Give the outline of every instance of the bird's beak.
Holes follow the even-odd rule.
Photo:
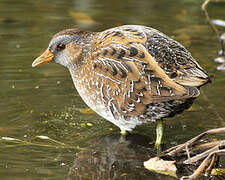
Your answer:
[[[39,66],[39,65],[47,63],[53,60],[54,56],[52,52],[51,53],[49,49],[47,49],[43,54],[38,57],[33,61],[32,66],[33,67]]]

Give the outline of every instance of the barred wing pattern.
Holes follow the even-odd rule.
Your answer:
[[[115,118],[121,114],[125,117],[140,116],[140,117],[151,116],[153,112],[148,111],[154,111],[151,107],[152,104],[163,106],[168,105],[172,101],[177,101],[177,106],[189,98],[198,96],[199,92],[197,88],[189,86],[184,86],[176,82],[175,78],[179,78],[179,74],[176,76],[171,74],[164,64],[169,60],[164,57],[162,57],[161,63],[159,57],[154,57],[155,54],[149,49],[155,47],[154,52],[158,51],[156,45],[151,45],[151,38],[154,34],[158,34],[160,37],[160,33],[152,29],[143,29],[143,27],[131,28],[128,26],[122,26],[122,27],[110,29],[99,34],[99,36],[96,40],[93,49],[88,58],[91,62],[93,66],[92,69],[96,76],[102,79],[100,87],[100,91],[101,97],[105,104],[114,116]],[[198,65],[194,60],[188,61],[187,66],[198,67]],[[166,116],[169,112],[169,110],[165,110],[164,112],[160,112],[159,118]],[[174,76],[174,80],[170,77]],[[180,77],[183,75],[180,72]]]

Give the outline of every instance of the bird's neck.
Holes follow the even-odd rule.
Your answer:
[[[68,68],[69,68],[70,72],[72,72],[76,74],[80,74],[80,73],[86,66],[88,60],[91,55],[92,52],[94,51],[93,46],[94,43],[96,38],[95,39],[95,35],[97,38],[98,33],[96,32],[89,32],[84,34],[83,34],[80,40],[80,42],[77,42],[76,45],[82,47],[79,49],[78,47],[74,48],[70,48],[71,50],[76,49],[76,51],[74,52],[70,52],[70,54],[72,54],[77,57],[70,57],[75,60],[73,61],[71,61],[71,63]]]

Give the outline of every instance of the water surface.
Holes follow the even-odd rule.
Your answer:
[[[16,144],[0,140],[0,177],[5,180],[58,179],[77,179],[81,177],[85,179],[109,179],[168,179],[172,178],[148,172],[142,167],[142,162],[155,155],[153,150],[146,143],[154,141],[155,135],[155,124],[144,125],[135,129],[134,133],[125,140],[119,137],[119,129],[94,113],[81,113],[86,106],[76,92],[67,69],[59,65],[51,63],[39,68],[31,69],[31,63],[47,46],[52,35],[65,28],[77,27],[92,31],[101,31],[107,28],[125,24],[137,24],[150,26],[159,30],[179,41],[188,49],[201,65],[213,78],[212,83],[201,88],[201,95],[195,102],[191,109],[182,114],[164,121],[165,125],[164,148],[183,142],[207,129],[223,127],[225,123],[225,79],[224,72],[216,70],[217,65],[213,60],[218,54],[220,47],[216,36],[208,25],[200,8],[201,3],[189,0],[177,0],[173,1],[165,0],[152,1],[146,0],[141,1],[127,0],[122,1],[84,0],[72,0],[48,2],[44,0],[36,1],[23,0],[19,1],[13,0],[1,0],[0,5],[0,50],[1,54],[0,65],[0,136],[14,138],[34,143],[33,145],[13,146],[5,147]],[[225,6],[214,4],[208,7],[212,15],[222,19]],[[46,136],[72,147],[62,147],[58,144],[50,141],[37,139],[36,136]],[[88,149],[87,151],[81,150],[76,146]]]

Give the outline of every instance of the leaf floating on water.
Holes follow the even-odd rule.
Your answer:
[[[219,58],[215,58],[214,61],[220,63],[224,63],[225,61],[225,57],[217,57]]]
[[[212,23],[218,26],[222,26],[225,27],[225,21],[217,19],[218,20],[212,20]]]
[[[95,24],[96,22],[96,21],[92,19],[92,17],[87,14],[83,12],[73,11],[69,11],[70,16],[76,21],[80,23],[87,24]]]
[[[174,163],[176,162],[174,161],[168,161],[161,159],[159,157],[155,157],[150,159],[149,160],[144,162],[144,167],[150,171],[156,172],[161,174],[168,175],[174,177],[178,178],[177,177],[176,173],[177,169]]]
[[[81,112],[79,113],[86,114],[95,114],[95,113],[92,109],[88,108],[86,108],[78,110]]]
[[[211,175],[215,176],[220,175],[224,175],[225,173],[225,169],[221,168],[214,168],[213,170],[212,168]]]

